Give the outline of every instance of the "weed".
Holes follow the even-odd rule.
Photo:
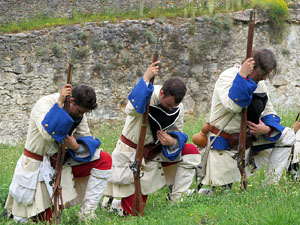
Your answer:
[[[196,28],[194,23],[192,23],[189,27],[188,34],[190,35],[194,35],[195,33]]]
[[[52,51],[54,56],[58,58],[61,58],[63,55],[62,47],[57,43],[54,43],[52,47]]]
[[[37,56],[41,56],[39,57],[44,56],[48,54],[48,49],[44,47],[40,47],[38,48],[37,48],[36,52]]]
[[[120,52],[118,51],[124,48],[124,47],[123,43],[119,40],[118,39],[114,39],[111,43],[112,49],[113,47],[114,52]]]
[[[89,51],[90,49],[86,46],[82,47],[81,47],[77,49],[73,50],[72,54],[75,59],[82,59],[88,56]]]
[[[106,43],[103,41],[96,41],[96,40],[92,42],[92,49],[100,51],[101,50],[105,47]]]
[[[144,34],[146,38],[149,43],[149,44],[153,44],[155,42],[155,38],[153,32],[149,30],[146,30]]]
[[[139,36],[139,32],[140,33],[138,29],[134,28],[133,28],[129,30],[128,29],[128,34],[131,38],[133,43],[134,42],[135,42]]]
[[[134,58],[132,56],[128,55],[123,55],[121,60],[122,64],[128,67],[130,67],[134,62]]]
[[[87,40],[89,36],[90,35],[86,32],[82,32],[79,36],[79,39],[83,41]]]

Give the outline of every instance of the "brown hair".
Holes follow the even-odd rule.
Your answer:
[[[186,86],[182,80],[178,78],[170,78],[166,81],[165,81],[161,89],[164,93],[164,96],[174,96],[175,100],[175,103],[178,104],[182,101],[185,95],[187,90]]]
[[[264,49],[253,50],[252,53],[252,57],[253,57],[255,62],[254,67],[254,69],[260,69],[262,73],[266,74],[270,72],[270,71],[274,71],[276,74],[277,64],[276,59],[274,54],[271,50],[263,48]]]
[[[84,85],[79,85],[72,90],[72,96],[74,99],[75,104],[82,107],[92,110],[97,108],[97,104],[96,95],[94,89],[88,86]]]

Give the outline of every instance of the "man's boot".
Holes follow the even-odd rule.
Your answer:
[[[82,204],[80,208],[79,217],[80,220],[83,221],[86,219],[91,219],[95,217],[95,211],[97,207],[98,203],[102,196],[103,192],[106,187],[108,178],[110,177],[111,171],[112,170],[100,170],[93,168],[91,171],[87,185],[86,190]]]

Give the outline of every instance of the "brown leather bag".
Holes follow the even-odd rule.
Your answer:
[[[143,151],[143,156],[145,159],[150,161],[151,160],[157,156],[162,150],[162,145],[160,144],[147,144],[149,145],[145,145]]]
[[[237,146],[238,146],[239,142],[239,133],[234,133],[230,134],[228,138],[228,142],[230,147],[233,148]],[[253,136],[247,133],[246,140],[246,148],[248,148],[252,146],[253,144]]]

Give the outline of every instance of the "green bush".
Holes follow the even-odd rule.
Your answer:
[[[62,47],[57,43],[54,43],[52,47],[52,51],[54,56],[58,58],[62,57],[63,55]]]
[[[83,41],[87,40],[89,35],[87,32],[83,32],[79,35],[79,39]]]
[[[105,47],[106,43],[103,41],[93,41],[92,44],[92,49],[97,50],[101,50]]]
[[[271,36],[272,40],[276,42],[280,42],[282,41],[284,32],[286,28],[286,22],[288,18],[289,14],[289,10],[287,5],[285,1],[283,0],[253,0],[253,2],[252,3],[254,7],[260,8],[269,12],[269,23],[272,29]]]
[[[48,49],[44,47],[40,47],[36,49],[36,52],[37,56],[41,56],[40,57],[44,56],[48,54]]]
[[[90,49],[88,47],[84,46],[82,47],[81,47],[73,51],[73,55],[75,58],[76,59],[82,59],[88,56],[89,51]]]

